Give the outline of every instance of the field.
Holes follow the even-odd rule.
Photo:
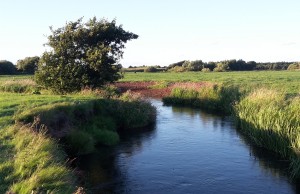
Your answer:
[[[125,73],[124,77],[121,81],[125,82],[130,81],[159,81],[176,82],[181,81],[202,82],[200,81],[211,82],[222,83],[230,85],[238,85],[238,86],[255,88],[258,87],[266,87],[270,89],[280,90],[287,93],[298,94],[300,91],[300,71],[248,71],[246,72],[206,72],[208,73],[200,72],[193,72],[173,73],[169,72],[149,73]]]

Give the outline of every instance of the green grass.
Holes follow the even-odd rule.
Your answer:
[[[300,72],[294,71],[247,71],[243,72],[193,72],[173,73],[169,72],[149,73],[125,73],[124,78],[120,81],[160,81],[175,82],[188,81],[195,82],[206,81],[218,83],[222,83],[228,85],[236,85],[249,88],[266,87],[272,89],[284,91],[284,92],[293,94],[297,93],[298,94],[300,90]]]
[[[1,125],[0,134],[0,193],[4,193],[9,190],[18,193],[31,193],[32,190],[43,192],[52,191],[55,193],[73,193],[75,185],[73,172],[65,166],[66,157],[64,153],[60,148],[55,140],[47,137],[42,133],[34,133],[29,128],[18,125],[14,125],[14,115],[28,109],[54,103],[68,101],[85,101],[90,99],[90,96],[72,96],[36,95],[12,93],[0,93],[0,127]]]

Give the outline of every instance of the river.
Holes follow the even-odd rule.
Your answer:
[[[122,136],[121,142],[118,146],[110,148],[100,148],[98,152],[79,158],[78,163],[88,180],[86,186],[92,193],[149,193],[153,194],[160,193],[219,193],[226,194],[243,193],[256,194],[260,193],[285,194],[300,193],[299,187],[288,179],[286,173],[289,166],[286,162],[263,149],[254,147],[246,141],[236,129],[234,122],[231,117],[218,116],[195,109],[166,106],[159,100],[151,100],[152,104],[157,107],[158,112],[156,125],[143,130],[143,132],[135,131]]]

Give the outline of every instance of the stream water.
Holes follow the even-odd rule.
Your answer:
[[[248,143],[237,131],[233,120],[229,117],[225,117],[208,114],[196,109],[165,106],[158,100],[150,100],[158,109],[157,121],[155,125],[146,129],[141,132],[133,131],[122,136],[121,142],[118,146],[111,148],[102,148],[96,153],[79,158],[78,162],[88,181],[88,186],[93,193],[178,193],[226,193],[230,194],[239,193],[251,193],[255,194],[262,193],[282,194],[287,193],[300,193],[300,187],[288,180],[286,173],[288,168],[287,162],[260,148],[255,147]]]

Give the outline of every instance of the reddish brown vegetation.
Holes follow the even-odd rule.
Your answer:
[[[186,82],[172,83],[168,84],[168,86],[164,88],[156,88],[154,89],[150,87],[156,85],[157,82],[149,81],[147,82],[118,82],[114,85],[120,89],[122,93],[127,91],[129,90],[135,93],[140,93],[142,96],[147,97],[156,98],[160,98],[168,96],[171,92],[173,88],[183,88],[196,89],[204,86],[211,85],[210,83],[202,82]]]

